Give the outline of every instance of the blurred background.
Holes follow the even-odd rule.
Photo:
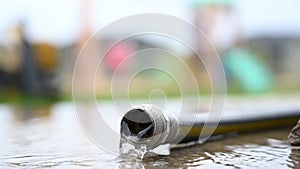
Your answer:
[[[105,168],[125,168],[117,166],[125,161],[113,158],[105,151],[101,151],[85,136],[92,133],[96,141],[114,143],[119,149],[119,139],[110,139],[119,133],[121,118],[131,104],[143,104],[150,100],[156,105],[164,105],[163,99],[168,98],[166,106],[174,113],[189,112],[206,112],[210,110],[211,82],[204,64],[190,49],[174,39],[156,34],[146,34],[131,37],[116,45],[112,45],[129,27],[121,27],[106,34],[98,34],[91,39],[92,45],[81,55],[88,58],[83,60],[76,74],[78,90],[84,100],[86,94],[95,91],[95,95],[101,102],[101,107],[86,103],[75,105],[72,101],[72,79],[75,62],[86,41],[96,32],[107,25],[125,17],[143,13],[157,13],[170,15],[191,23],[201,30],[215,47],[223,64],[226,75],[228,96],[226,102],[228,110],[241,114],[256,110],[266,110],[277,111],[281,108],[295,109],[299,108],[300,82],[300,0],[143,0],[0,0],[0,168],[72,168],[76,167]],[[251,135],[243,138],[239,137],[235,141],[215,142],[202,149],[195,148],[195,152],[178,151],[179,155],[161,162],[153,158],[150,168],[159,166],[169,168],[167,163],[190,167],[206,162],[209,166],[213,163],[220,168],[219,160],[211,157],[215,154],[221,154],[220,160],[228,159],[234,161],[223,166],[232,167],[231,163],[241,162],[247,167],[268,165],[277,168],[287,164],[284,168],[294,166],[290,163],[299,164],[299,153],[291,151],[288,147],[286,138],[290,128],[279,133],[274,132]],[[201,58],[205,58],[210,65],[215,65],[209,42],[198,32],[193,32],[183,28],[178,28],[193,44],[192,48],[199,52]],[[183,99],[179,96],[197,96],[191,76],[195,77],[197,84],[196,90],[200,93],[201,101],[194,102],[188,97]],[[91,70],[103,52],[107,52],[97,72]],[[90,74],[95,75],[95,89],[88,86]],[[141,70],[150,65],[163,68],[169,71],[162,71],[158,69]],[[120,102],[112,99],[111,87],[113,87],[114,97],[120,98]],[[274,145],[268,143],[270,138],[278,138]],[[100,110],[106,121],[99,121]],[[127,97],[137,99],[129,104]],[[82,127],[86,127],[90,133],[82,132]],[[146,25],[154,22],[145,20],[142,24]],[[269,163],[274,157],[275,165]],[[229,145],[239,145],[232,149]],[[123,163],[131,168],[130,163]],[[109,51],[105,51],[108,47],[112,47]],[[240,155],[236,152],[246,152]],[[151,100],[152,96],[158,98]],[[214,66],[216,70],[221,68]],[[80,126],[77,120],[81,120]],[[187,67],[192,71],[187,71]]]
[[[131,0],[127,1],[107,0],[31,0],[27,1],[19,0],[0,1],[0,102],[27,101],[33,99],[35,104],[43,99],[48,100],[71,99],[72,77],[73,68],[80,49],[91,35],[106,25],[126,16],[142,13],[160,13],[175,16],[195,25],[206,34],[215,46],[224,65],[228,86],[228,93],[235,93],[250,94],[291,92],[300,91],[300,69],[298,65],[300,61],[300,9],[300,0],[279,0],[275,2],[270,0],[253,0],[249,1],[235,0],[167,0],[161,1]],[[110,90],[111,76],[123,60],[134,51],[150,48],[161,48],[169,50],[181,57],[193,72],[199,84],[199,92],[210,94],[210,82],[206,70],[201,61],[181,44],[169,38],[150,35],[132,38],[112,48],[104,58],[104,67],[97,73],[98,77],[96,84],[96,96],[100,98],[110,98]],[[180,94],[180,90],[172,78],[160,72],[152,71],[143,73],[132,81],[130,95],[134,97],[147,97],[150,91],[154,88],[162,89],[167,95],[176,96]],[[128,74],[150,62],[159,63],[173,67],[174,71],[180,75],[183,82],[185,75],[179,66],[173,66],[172,60],[162,56],[135,57],[122,67],[122,74],[117,78],[126,79]],[[100,51],[103,46],[111,45],[117,34],[127,29],[120,29],[108,35],[101,35],[94,38],[96,49]],[[198,34],[193,32],[184,32],[195,44],[194,48],[200,51],[204,57],[211,57],[205,42],[201,42]],[[120,90],[118,96],[122,97],[126,94]],[[190,82],[186,81],[187,87]]]

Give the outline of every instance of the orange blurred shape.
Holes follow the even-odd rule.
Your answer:
[[[48,73],[52,72],[57,68],[58,64],[58,52],[57,48],[50,44],[46,43],[39,43],[33,45],[34,54],[37,62],[38,68],[43,72]]]

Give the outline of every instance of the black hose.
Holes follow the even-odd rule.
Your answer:
[[[172,114],[167,114],[163,112],[155,106],[151,105],[143,105],[134,107],[126,113],[121,122],[121,137],[125,137],[132,136],[136,138],[136,142],[147,144],[151,150],[160,145],[169,143],[174,144],[181,143],[185,143],[198,140],[200,135],[203,137],[208,137],[211,135],[219,135],[233,133],[252,132],[256,131],[281,127],[294,125],[297,121],[300,114],[300,110],[290,109],[279,109],[267,111],[245,112],[225,112],[221,119],[217,119],[214,121],[206,122],[209,113],[198,113],[197,116],[192,116],[186,115],[184,119],[178,119]],[[208,131],[214,131],[211,133]]]

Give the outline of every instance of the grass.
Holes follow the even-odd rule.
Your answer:
[[[59,96],[55,97],[39,96],[27,95],[21,94],[17,89],[12,88],[0,91],[1,95],[0,99],[0,103],[6,103],[17,106],[35,107],[39,106],[43,106],[51,104],[58,102],[67,101],[73,101],[72,93],[64,93]],[[230,86],[232,87],[227,89],[227,95],[257,95],[271,93],[281,94],[290,93],[298,93],[300,92],[299,88],[295,87],[288,87],[284,88],[280,87],[274,87],[274,89],[266,92],[261,93],[255,92],[250,93],[245,92],[238,86]],[[144,89],[140,89],[130,92],[129,99],[149,99],[149,91],[152,91],[147,89],[143,90]],[[172,98],[181,97],[180,93],[177,88],[167,87],[163,90],[166,98]],[[112,100],[112,97],[110,91],[102,92],[97,94],[95,99],[100,100]],[[210,96],[211,92],[209,88],[202,87],[199,91],[201,96],[205,95]],[[113,97],[115,99],[128,99],[127,93],[125,94],[119,94]],[[94,99],[94,97],[78,97],[77,100],[84,101],[89,101],[90,99]],[[188,93],[183,96],[188,96],[193,95],[193,93]],[[158,96],[161,97],[163,96]]]

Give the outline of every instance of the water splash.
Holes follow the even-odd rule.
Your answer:
[[[121,144],[120,149],[120,153],[121,157],[127,157],[136,158],[142,160],[146,154],[146,153],[150,152],[149,151],[147,147],[147,144],[138,144],[132,141],[134,139],[130,136],[126,138],[126,141],[123,141]]]
[[[123,121],[121,125],[121,131],[120,150],[120,155],[121,157],[125,157],[134,158],[142,160],[149,151],[149,142],[150,140],[143,139],[143,136],[150,130],[152,126],[151,125],[142,130],[137,133],[132,133],[129,128],[127,123]]]

